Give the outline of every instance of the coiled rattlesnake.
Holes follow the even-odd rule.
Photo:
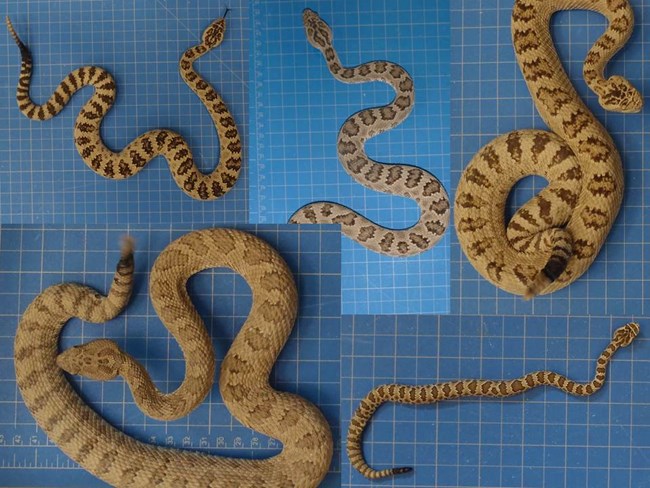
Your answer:
[[[158,155],[164,156],[168,163],[175,182],[190,197],[202,200],[214,200],[224,195],[235,185],[241,166],[241,142],[234,119],[220,96],[193,68],[193,62],[221,43],[225,32],[225,15],[215,21],[204,31],[201,44],[191,47],[183,54],[179,65],[182,78],[200,99],[207,109],[217,130],[220,142],[220,161],[212,173],[205,175],[197,168],[190,148],[180,134],[167,130],[152,130],[138,137],[119,152],[114,152],[105,146],[101,138],[100,129],[103,118],[113,105],[116,95],[116,87],[113,77],[104,69],[94,66],[85,66],[70,73],[59,85],[46,103],[37,106],[31,99],[29,93],[32,71],[32,58],[30,52],[17,35],[8,17],[6,21],[9,30],[20,50],[22,59],[21,70],[17,91],[17,102],[22,114],[33,120],[47,120],[57,115],[79,89],[92,84],[96,91],[81,110],[75,123],[74,134],[75,145],[84,162],[97,174],[109,179],[125,179],[138,173],[150,161]]]
[[[530,297],[555,291],[570,284],[585,272],[597,256],[616,217],[622,201],[624,181],[620,157],[610,135],[581,100],[565,72],[554,47],[549,27],[551,16],[561,9],[584,9],[598,11],[609,19],[609,27],[589,51],[584,63],[584,78],[605,109],[622,112],[638,112],[642,106],[641,96],[627,80],[619,76],[603,77],[606,64],[628,39],[633,29],[633,13],[627,0],[574,0],[569,2],[541,0],[516,0],[512,16],[512,36],[517,59],[538,111],[552,132],[537,130],[518,130],[499,137],[488,144],[477,153],[462,174],[455,198],[455,225],[461,247],[476,270],[493,284],[511,293]],[[518,210],[506,227],[505,222],[505,206],[509,191],[518,180],[530,174],[541,175],[549,181],[549,186]]]
[[[339,158],[348,174],[364,186],[377,191],[403,196],[415,200],[421,211],[419,221],[407,229],[389,229],[372,222],[350,208],[332,202],[315,202],[302,207],[291,216],[290,223],[339,223],[344,234],[370,250],[392,256],[412,256],[428,250],[440,240],[448,225],[450,212],[450,202],[446,192],[438,179],[423,169],[413,166],[379,163],[366,156],[364,147],[365,141],[397,126],[410,114],[414,103],[414,88],[412,79],[401,66],[386,61],[374,61],[351,68],[343,67],[332,45],[332,33],[328,25],[313,11],[306,9],[303,14],[303,21],[308,41],[322,53],[333,76],[344,83],[363,83],[371,81],[381,81],[392,86],[396,93],[395,99],[388,105],[361,111],[348,118],[340,129],[337,146]]]
[[[422,386],[391,384],[380,386],[374,389],[363,399],[353,415],[348,432],[347,451],[352,466],[367,478],[376,479],[412,471],[410,467],[393,468],[377,471],[370,467],[366,462],[363,454],[362,443],[363,432],[375,411],[384,403],[389,402],[405,404],[431,404],[446,400],[468,397],[494,397],[501,398],[517,395],[539,386],[552,386],[572,395],[587,396],[596,392],[604,385],[607,367],[612,357],[619,348],[628,346],[639,333],[639,324],[629,323],[615,331],[612,341],[601,354],[597,361],[595,377],[590,383],[578,383],[560,374],[549,371],[538,371],[514,380],[503,380],[499,381],[475,379],[441,383]]]
[[[186,361],[185,379],[177,390],[169,394],[158,392],[145,370],[110,340],[101,339],[58,353],[58,337],[66,322],[74,317],[93,322],[105,322],[119,314],[126,306],[132,292],[134,263],[131,245],[125,246],[107,297],[86,286],[69,283],[52,286],[41,293],[27,308],[20,322],[15,339],[15,363],[17,382],[25,403],[39,425],[56,445],[89,472],[115,486],[222,487],[316,487],[327,472],[333,453],[332,435],[325,418],[315,406],[298,396],[274,390],[268,382],[270,372],[293,327],[297,312],[297,290],[289,268],[276,251],[258,238],[238,230],[209,229],[189,233],[170,244],[158,257],[151,271],[151,300],[160,318],[178,341]],[[186,414],[205,398],[214,380],[215,358],[211,340],[187,293],[185,284],[192,275],[211,267],[227,267],[242,275],[252,289],[253,302],[250,314],[223,361],[219,383],[224,402],[234,416],[248,427],[280,440],[284,446],[281,453],[269,459],[251,460],[214,456],[153,446],[138,441],[115,429],[85,404],[66,379],[64,370],[104,381],[121,374],[127,381],[137,403],[148,414],[159,419],[172,419]]]

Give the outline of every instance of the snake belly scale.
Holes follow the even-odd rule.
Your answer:
[[[217,130],[220,142],[220,159],[215,169],[209,174],[202,173],[196,165],[190,147],[180,134],[169,130],[153,130],[139,136],[119,152],[114,152],[103,143],[100,132],[102,120],[114,103],[116,95],[116,84],[110,73],[98,66],[84,66],[70,73],[58,86],[47,102],[41,105],[34,103],[29,94],[33,65],[31,53],[18,36],[7,16],[6,21],[9,30],[20,50],[22,61],[17,91],[17,102],[20,110],[29,119],[42,121],[50,119],[59,114],[75,93],[85,86],[93,86],[95,91],[80,111],[75,123],[74,138],[77,150],[86,165],[100,176],[111,179],[125,179],[136,174],[158,155],[162,155],[167,161],[176,184],[190,197],[200,200],[214,200],[226,194],[235,184],[240,173],[242,148],[239,134],[235,121],[221,97],[193,68],[193,62],[223,42],[225,30],[225,18],[220,18],[209,25],[204,31],[201,44],[192,47],[185,51],[179,63],[180,73],[184,81],[199,98],[208,111]]]
[[[73,316],[96,324],[112,319],[126,307],[133,287],[134,260],[130,242],[125,245],[107,297],[86,286],[66,283],[47,288],[28,307],[21,318],[15,338],[15,364],[17,383],[25,403],[41,428],[57,446],[89,472],[114,486],[127,487],[158,486],[175,487],[316,487],[327,473],[333,453],[333,442],[328,422],[316,407],[299,396],[274,390],[269,384],[269,374],[293,327],[297,312],[297,291],[290,269],[276,251],[260,239],[244,232],[224,229],[209,229],[189,233],[168,245],[157,259],[151,271],[150,286],[152,303],[164,324],[179,343],[186,362],[186,376],[179,389],[167,395],[157,390],[146,371],[111,340],[100,339],[57,353],[60,331]],[[215,456],[154,446],[137,441],[114,428],[84,403],[65,377],[64,371],[100,380],[124,376],[139,407],[156,418],[168,420],[184,415],[204,399],[214,380],[215,358],[211,340],[187,293],[185,284],[192,275],[211,267],[227,267],[242,275],[252,289],[253,301],[250,313],[222,363],[219,385],[224,402],[232,414],[244,425],[281,441],[283,445],[282,453],[268,459],[252,460]]]
[[[558,10],[583,9],[599,12],[609,20],[608,28],[589,50],[583,65],[583,74],[588,87],[598,95],[600,105],[605,109],[626,113],[639,111],[643,103],[640,93],[625,79],[616,75],[604,78],[605,67],[614,54],[628,41],[633,28],[633,12],[627,0],[516,0],[512,14],[512,36],[516,57],[539,114],[552,131],[518,130],[501,136],[484,146],[473,158],[462,174],[455,197],[455,226],[460,244],[469,261],[481,275],[499,288],[529,298],[561,289],[580,277],[589,267],[602,247],[618,213],[623,197],[624,182],[621,158],[610,135],[581,100],[563,68],[553,43],[549,26],[552,15]],[[505,207],[509,191],[519,179],[534,174],[547,178],[548,186],[518,210],[506,226]]]
[[[449,223],[450,211],[450,201],[440,181],[428,172],[418,167],[400,164],[384,164],[373,160],[366,155],[364,147],[365,141],[397,126],[410,114],[414,103],[414,84],[408,73],[399,65],[384,61],[374,61],[350,68],[342,65],[332,45],[332,32],[328,25],[313,11],[306,9],[303,14],[303,22],[308,41],[323,54],[330,72],[336,79],[345,83],[360,83],[379,81],[389,84],[396,92],[394,100],[388,105],[360,111],[346,120],[339,131],[337,146],[340,161],[348,174],[364,186],[373,190],[402,196],[415,200],[420,209],[420,217],[416,224],[404,229],[390,229],[374,223],[350,208],[331,202],[313,202],[299,209],[290,217],[290,223],[339,223],[345,235],[374,252],[396,257],[417,255],[430,249],[441,239]]]
[[[378,408],[386,402],[416,405],[437,403],[442,401],[470,397],[488,397],[503,398],[521,394],[539,386],[550,386],[575,396],[589,396],[600,390],[604,384],[608,365],[614,355],[619,349],[630,345],[640,332],[638,323],[631,322],[615,331],[611,341],[597,359],[594,378],[589,383],[579,383],[555,372],[549,371],[537,371],[513,380],[494,380],[470,379],[419,386],[396,384],[381,385],[369,392],[356,409],[351,419],[347,439],[347,453],[352,466],[368,479],[377,479],[410,472],[412,468],[402,467],[380,470],[376,470],[369,466],[365,460],[362,447],[363,433],[371,418]]]

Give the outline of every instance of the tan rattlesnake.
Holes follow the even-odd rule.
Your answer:
[[[628,39],[633,29],[633,13],[627,0],[574,0],[570,1],[516,0],[512,16],[512,36],[517,59],[538,111],[552,132],[537,130],[521,130],[502,135],[485,146],[476,154],[463,173],[458,186],[455,201],[455,225],[461,247],[476,270],[493,284],[509,292],[529,298],[561,289],[580,277],[594,261],[618,213],[623,196],[624,182],[621,160],[611,137],[579,97],[564,70],[553,45],[549,25],[551,16],[561,9],[584,9],[598,11],[609,19],[609,27],[588,52],[584,65],[584,77],[590,89],[598,94],[600,103],[605,109],[622,112],[638,112],[642,106],[642,97],[626,79],[619,76],[603,77],[606,64]],[[509,191],[519,179],[532,174],[543,176],[550,184],[517,212],[505,227],[505,206]]]
[[[379,163],[366,156],[364,147],[365,141],[397,126],[410,114],[414,103],[414,86],[410,75],[399,65],[383,61],[374,61],[351,68],[343,67],[332,45],[332,32],[327,24],[313,11],[306,9],[303,14],[303,21],[308,41],[322,53],[333,76],[344,83],[360,83],[379,81],[389,84],[396,92],[394,100],[388,105],[360,111],[347,119],[340,129],[337,146],[339,158],[348,174],[364,186],[377,191],[403,196],[415,200],[421,211],[418,223],[405,229],[390,229],[372,222],[350,208],[332,202],[313,202],[299,209],[290,218],[290,223],[339,223],[344,234],[370,250],[390,256],[412,256],[428,250],[440,240],[448,225],[450,213],[450,201],[440,181],[428,172],[415,166]]]
[[[22,114],[33,120],[47,120],[57,115],[79,89],[92,84],[96,91],[81,110],[75,123],[74,134],[75,145],[84,162],[97,174],[109,179],[124,179],[136,174],[150,161],[158,155],[163,155],[168,162],[175,182],[190,197],[202,200],[214,200],[224,195],[234,186],[241,168],[241,142],[234,119],[220,96],[193,68],[193,62],[222,42],[225,30],[225,18],[217,19],[204,31],[201,44],[191,47],[183,54],[179,65],[182,78],[200,99],[207,109],[217,130],[220,142],[220,161],[212,173],[205,175],[197,168],[190,148],[180,134],[167,130],[152,130],[138,137],[119,152],[114,152],[105,146],[101,138],[100,129],[103,118],[113,105],[116,95],[116,87],[113,77],[104,69],[94,66],[85,66],[70,73],[59,85],[46,103],[37,106],[31,99],[29,93],[32,71],[32,58],[28,49],[21,41],[7,16],[6,21],[9,31],[20,49],[22,61],[17,93],[17,102]]]
[[[572,395],[587,396],[596,392],[604,385],[607,367],[612,357],[619,348],[628,346],[639,333],[639,324],[629,323],[615,331],[612,341],[601,354],[597,361],[595,378],[589,383],[578,383],[560,374],[549,371],[538,371],[514,380],[500,381],[473,379],[419,386],[392,384],[382,385],[372,390],[361,402],[351,419],[347,440],[347,452],[352,466],[367,478],[376,479],[412,471],[410,467],[395,468],[378,471],[370,467],[366,462],[363,454],[362,443],[363,432],[375,411],[384,403],[389,402],[405,404],[432,404],[442,401],[466,397],[494,397],[501,398],[517,395],[539,386],[552,386]]]
[[[112,341],[101,338],[58,354],[59,334],[67,321],[74,317],[98,324],[112,319],[125,308],[132,292],[134,264],[131,244],[124,247],[109,294],[105,296],[86,286],[69,283],[52,286],[44,291],[29,305],[20,322],[15,339],[15,363],[17,382],[25,403],[39,425],[56,445],[89,472],[114,486],[221,487],[316,487],[327,472],[333,453],[332,436],[326,420],[316,407],[299,396],[274,390],[268,383],[270,372],[293,327],[297,312],[297,291],[290,269],[276,251],[258,238],[238,230],[210,229],[189,233],[170,244],[158,257],[151,271],[151,300],[160,318],[179,343],[186,361],[185,379],[177,390],[169,394],[161,393],[152,383],[147,372]],[[186,414],[202,401],[211,388],[214,379],[215,359],[211,340],[187,293],[185,284],[192,275],[211,267],[227,267],[242,275],[252,289],[253,302],[250,314],[223,361],[219,383],[224,402],[233,415],[246,426],[280,440],[284,446],[281,453],[269,459],[251,460],[214,456],[147,445],[123,434],[88,407],[65,378],[64,371],[102,380],[121,375],[126,379],[137,403],[147,414],[159,419],[172,419]]]

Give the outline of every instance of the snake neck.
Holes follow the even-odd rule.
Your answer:
[[[166,257],[162,254],[155,263],[150,275],[150,289],[152,297],[165,297],[165,300],[157,299],[153,300],[154,307],[163,322],[180,347],[184,359],[185,371],[182,383],[170,393],[163,392],[153,382],[145,367],[125,352],[121,352],[122,363],[118,372],[126,381],[137,405],[146,415],[159,420],[173,420],[187,415],[202,402],[209,393],[213,385],[215,372],[215,354],[210,337],[202,319],[196,310],[187,292],[187,281],[191,275],[209,267],[209,262],[194,262],[194,266],[182,262],[180,256],[172,257],[173,263],[163,261]],[[170,276],[169,269],[175,266],[177,270],[181,265],[186,273],[180,272],[176,279]],[[169,291],[166,286],[170,287],[173,292]]]
[[[216,168],[220,171],[220,180],[229,185],[234,185],[241,168],[242,158],[242,152],[241,139],[235,121],[223,99],[219,94],[194,68],[193,62],[214,48],[208,49],[202,44],[187,49],[179,61],[180,74],[185,83],[197,96],[208,110],[218,133],[220,144],[220,159],[223,163],[223,169]]]
[[[379,81],[388,84],[397,92],[404,91],[400,85],[407,77],[411,82],[408,90],[412,90],[412,80],[404,68],[395,63],[387,61],[373,61],[350,67],[344,66],[333,46],[329,46],[321,51],[325,59],[328,68],[332,75],[339,81],[350,84],[355,84]]]
[[[601,96],[603,86],[605,82],[605,70],[608,63],[629,39],[633,33],[634,14],[628,0],[617,0],[613,2],[606,0],[578,0],[578,8],[589,10],[602,14],[607,18],[609,25],[605,33],[596,41],[587,54],[583,68],[583,76],[590,89]]]
[[[517,59],[531,94],[542,118],[548,126],[570,144],[576,153],[584,152],[580,146],[589,134],[597,133],[608,145],[613,146],[610,136],[579,96],[562,65],[554,45],[549,27],[552,15],[559,10],[555,3],[542,0],[517,0],[513,9],[512,20],[512,36]],[[594,46],[588,56],[589,75],[587,81],[590,89],[598,92],[604,81],[603,75],[605,66],[618,49],[602,49],[616,45],[625,35],[614,35],[617,29],[616,16],[608,15],[608,10],[599,6],[603,1],[578,0],[571,3],[571,8],[594,10],[606,14],[610,19],[610,26],[608,30]],[[627,16],[627,11],[620,15]]]
[[[123,362],[119,370],[131,390],[134,400],[140,410],[147,415],[158,420],[166,421],[176,419],[188,414],[206,397],[212,386],[212,380],[205,382],[197,382],[196,377],[191,374],[186,374],[184,379],[180,386],[171,393],[166,393],[157,388],[145,368],[138,362],[126,353],[122,353]],[[215,370],[214,361],[204,361],[201,374],[213,379]],[[186,361],[186,369],[199,369],[191,367],[190,361]],[[205,356],[201,355],[199,359],[204,360]]]
[[[185,82],[197,95],[201,97],[200,91],[205,90],[209,85],[194,69],[193,64],[196,60],[203,56],[212,50],[207,48],[202,44],[201,44],[188,48],[183,54],[179,62],[179,70],[182,77]],[[221,96],[213,90],[213,94],[209,97],[212,101],[221,100]],[[209,105],[209,104],[204,101],[204,104]]]
[[[572,380],[563,375],[550,371],[541,371],[532,373],[510,383],[512,394],[497,396],[512,396],[540,386],[550,386],[575,396],[588,396],[594,394],[602,388],[605,382],[608,364],[615,353],[621,346],[613,340],[605,349],[597,359],[594,378],[590,381],[586,383],[580,383]],[[514,388],[512,384],[523,385],[523,389],[520,387]]]
[[[355,67],[344,67],[334,49],[331,45],[321,50],[326,61],[328,69],[336,79],[345,83],[363,83],[373,81],[379,81],[389,84],[395,92],[395,96],[391,102],[385,105],[374,108],[364,109],[348,118],[340,128],[337,145],[339,157],[346,171],[354,178],[366,186],[363,180],[359,180],[357,175],[365,167],[370,167],[375,173],[395,169],[393,165],[378,162],[368,157],[365,152],[365,142],[369,139],[396,127],[407,118],[413,108],[414,100],[414,85],[412,79],[402,67],[396,64],[384,61],[376,61],[359,65]],[[381,179],[381,175],[375,175],[377,179]],[[406,193],[407,198],[414,196]]]

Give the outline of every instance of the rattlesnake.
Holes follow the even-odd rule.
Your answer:
[[[364,186],[374,190],[415,199],[421,211],[418,223],[405,229],[389,229],[372,222],[350,208],[332,202],[313,202],[299,209],[290,217],[290,223],[339,223],[344,234],[370,250],[390,256],[412,256],[428,250],[440,240],[449,223],[450,201],[440,181],[426,171],[418,167],[399,164],[385,164],[374,161],[366,155],[364,147],[365,141],[397,126],[410,114],[414,103],[414,81],[400,65],[384,61],[374,61],[351,68],[343,67],[332,45],[332,32],[327,24],[313,11],[306,9],[303,14],[303,21],[308,41],[322,53],[333,76],[344,83],[363,83],[371,81],[381,81],[390,85],[397,92],[394,100],[388,105],[360,111],[346,120],[339,131],[337,147],[339,158],[347,173]]]
[[[542,385],[555,387],[569,394],[579,396],[588,396],[598,391],[604,385],[607,367],[612,357],[619,348],[628,346],[639,333],[639,324],[629,323],[615,331],[612,340],[598,358],[594,380],[588,383],[578,383],[558,373],[547,371],[534,372],[514,380],[500,381],[473,379],[419,386],[392,384],[382,385],[372,390],[361,402],[351,419],[347,440],[347,452],[352,466],[368,479],[376,479],[412,471],[411,467],[402,467],[376,471],[366,463],[363,453],[362,444],[363,432],[375,411],[385,402],[392,402],[404,404],[430,404],[463,397],[496,397],[501,398],[517,395]]]
[[[609,19],[609,27],[589,51],[584,63],[584,77],[590,89],[597,93],[602,108],[622,112],[638,112],[642,106],[642,97],[626,79],[619,76],[603,77],[606,64],[628,39],[633,29],[633,13],[627,0],[574,0],[570,1],[516,0],[512,15],[512,36],[517,59],[538,111],[552,132],[537,130],[519,130],[500,136],[481,149],[466,168],[458,185],[455,201],[455,225],[461,247],[475,269],[493,284],[511,293],[531,297],[561,289],[580,277],[592,263],[603,244],[621,206],[624,184],[621,160],[611,137],[579,97],[564,70],[553,45],[549,25],[552,14],[561,9],[584,9],[598,11]],[[505,206],[509,191],[518,180],[530,174],[541,175],[549,181],[547,188],[518,210],[505,228]]]
[[[270,372],[293,327],[297,312],[297,291],[290,269],[276,251],[258,238],[238,230],[209,229],[189,233],[168,245],[154,263],[150,280],[152,302],[161,319],[180,344],[186,363],[185,379],[177,390],[169,394],[160,393],[151,382],[146,371],[111,341],[102,339],[69,349],[58,356],[58,337],[66,322],[74,316],[92,322],[105,322],[119,314],[127,304],[132,291],[134,263],[131,245],[125,246],[107,297],[86,286],[69,283],[52,286],[41,293],[27,308],[19,324],[15,340],[15,363],[17,383],[26,404],[39,425],[56,445],[89,472],[115,486],[222,487],[316,487],[327,472],[333,453],[332,436],[326,420],[316,407],[299,396],[274,390],[268,382]],[[280,440],[284,446],[281,453],[269,459],[259,460],[220,457],[144,444],[115,429],[85,404],[66,379],[64,371],[104,380],[120,375],[125,377],[139,406],[158,419],[172,419],[185,414],[206,396],[214,380],[215,360],[211,340],[186,291],[185,284],[192,275],[211,267],[227,267],[242,275],[252,289],[253,302],[250,314],[223,361],[219,383],[224,402],[234,416],[246,426]]]
[[[84,162],[97,174],[109,179],[124,179],[134,175],[156,156],[161,155],[167,160],[175,182],[190,197],[202,200],[214,200],[224,195],[234,186],[241,168],[241,142],[235,122],[226,105],[219,95],[193,68],[193,62],[221,43],[225,32],[225,15],[212,23],[202,34],[202,43],[186,50],[179,63],[180,73],[184,81],[200,99],[207,109],[217,130],[220,142],[220,161],[212,173],[205,175],[197,168],[190,148],[181,135],[169,130],[152,130],[138,137],[119,152],[114,152],[105,146],[101,138],[100,129],[103,118],[112,106],[116,96],[116,85],[112,76],[104,69],[94,66],[84,66],[70,73],[59,85],[46,103],[37,106],[31,99],[29,93],[32,71],[32,58],[30,52],[17,35],[8,17],[5,22],[20,51],[22,60],[20,76],[17,89],[17,102],[22,114],[33,120],[47,120],[57,115],[79,89],[92,84],[96,91],[81,110],[75,123],[74,134],[75,145]]]

